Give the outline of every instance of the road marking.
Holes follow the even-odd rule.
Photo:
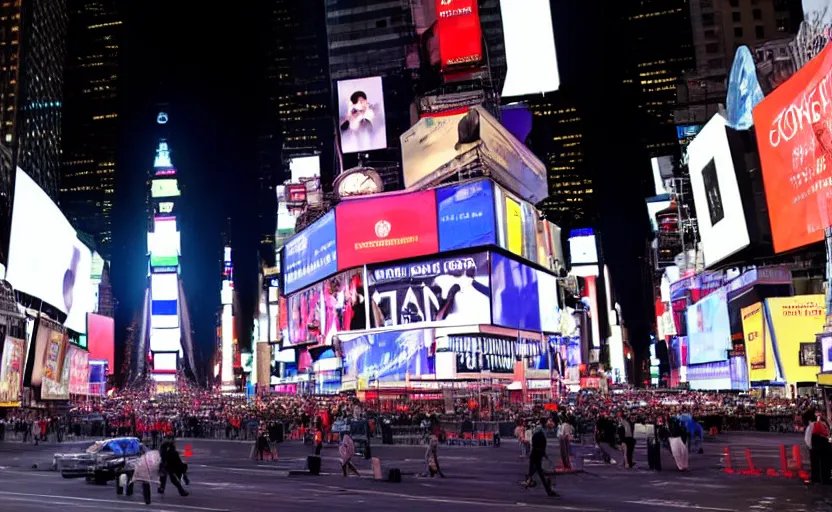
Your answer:
[[[65,496],[38,494],[22,493],[4,491],[0,491],[0,495],[4,496],[40,498],[44,498],[55,501],[60,500],[66,500],[78,502],[93,503],[104,503],[111,504],[118,503],[119,505],[126,504],[130,504],[119,500],[110,500],[93,498],[89,498]],[[208,512],[232,512],[228,509],[221,509],[197,506],[193,506],[173,504],[165,504],[164,507],[171,507],[179,509],[192,510]]]
[[[695,505],[690,503],[683,503],[671,500],[649,499],[645,500],[638,500],[626,501],[624,503],[653,506],[659,506],[678,509],[701,510],[719,512],[739,512],[734,509],[704,506]]]

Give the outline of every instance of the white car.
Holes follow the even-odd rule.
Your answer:
[[[98,484],[103,484],[115,478],[116,471],[139,457],[142,445],[138,438],[130,437],[122,437],[98,441],[90,445],[84,452],[64,453],[58,453],[53,456],[53,469],[60,472],[63,478],[84,478]]]

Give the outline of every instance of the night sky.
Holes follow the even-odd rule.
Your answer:
[[[262,88],[255,8],[246,1],[231,8],[189,10],[174,2],[154,0],[137,3],[122,1],[126,31],[122,57],[123,133],[118,164],[116,218],[114,233],[113,279],[119,306],[117,313],[117,342],[123,339],[125,326],[133,319],[145,287],[145,181],[156,147],[155,117],[157,101],[169,102],[172,157],[182,183],[182,272],[196,336],[197,358],[208,359],[213,348],[215,316],[219,303],[221,236],[227,215],[232,217],[235,275],[247,328],[255,305],[258,266],[256,220],[257,138]],[[552,5],[563,88],[575,92],[585,126],[585,159],[594,177],[605,251],[634,345],[646,351],[650,317],[639,266],[648,230],[643,185],[650,174],[648,157],[638,149],[635,103],[620,86],[621,66],[628,49],[615,9],[601,0],[555,0]],[[241,332],[239,340],[248,340],[251,332]]]

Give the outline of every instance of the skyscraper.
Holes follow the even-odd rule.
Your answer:
[[[63,76],[65,63],[66,5],[64,0],[14,0],[0,3],[0,200],[2,204],[2,216],[7,218],[10,208],[15,166],[23,168],[54,201],[58,202],[61,153],[61,125]],[[8,219],[0,223],[7,238]]]
[[[64,86],[63,147],[61,181],[61,207],[75,228],[91,234],[95,239],[99,253],[106,259],[110,259],[116,152],[119,134],[118,101],[118,59],[121,40],[122,22],[115,8],[115,0],[68,0],[69,16],[67,35],[67,66]]]

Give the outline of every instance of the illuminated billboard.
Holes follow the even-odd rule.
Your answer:
[[[87,336],[89,355],[89,359],[102,360],[106,360],[108,364],[108,374],[113,374],[115,369],[114,360],[114,320],[113,318],[91,313],[87,315]]]
[[[495,208],[494,199],[494,184],[489,180],[481,180],[474,182],[440,188],[436,190],[438,214],[439,251],[444,251],[496,244]]]
[[[338,269],[347,269],[370,263],[389,261],[438,253],[437,217],[436,198],[434,189],[418,192],[344,201],[338,205],[336,218]]]
[[[76,237],[76,232],[49,196],[24,172],[19,167],[16,171],[8,259],[5,279],[16,289],[40,299],[68,315],[64,325],[79,333],[85,333],[85,315],[93,309],[94,292],[90,275],[92,267],[92,252]]]
[[[351,80],[342,80],[337,82],[339,113],[339,128],[342,154],[353,153],[387,148],[385,108],[382,81],[382,77],[370,77]]]
[[[308,344],[320,344],[323,340],[322,330],[323,326],[323,283],[318,283],[308,288],[298,292],[288,297],[288,317],[289,321],[288,332],[289,337],[288,345]]]
[[[175,178],[165,178],[161,179],[153,179],[151,182],[151,198],[160,198],[177,197],[181,195],[178,185],[178,180]]]
[[[181,347],[181,333],[179,328],[152,328],[150,331],[150,350],[165,352],[179,351]]]
[[[283,265],[285,280],[285,293],[289,294],[338,271],[338,260],[336,250],[336,210],[332,210],[295,236],[285,244]]]
[[[802,296],[768,298],[765,302],[773,336],[774,354],[784,380],[789,383],[808,382],[816,382],[820,368],[817,364],[815,335],[823,331],[826,316],[825,295],[804,295]]]
[[[436,0],[437,30],[439,42],[439,52],[442,70],[451,70],[469,67],[479,64],[482,60],[482,34],[478,12],[477,0]]]
[[[2,354],[2,366],[0,366],[0,403],[4,406],[15,406],[20,404],[25,357],[25,350],[26,342],[22,339],[6,336],[4,342],[4,346]]]
[[[560,310],[558,301],[557,280],[554,276],[538,270],[498,253],[492,253],[491,277],[492,299],[492,324],[523,330],[554,333],[560,331]]]
[[[687,326],[689,349],[689,360],[691,365],[728,360],[727,352],[732,349],[731,332],[728,309],[727,292],[721,288],[687,308]]]
[[[691,143],[688,148],[690,180],[701,238],[705,266],[710,267],[750,245],[750,239],[730,146],[727,136],[725,120],[721,115],[715,114]]]
[[[150,263],[151,267],[174,267],[178,266],[179,262],[178,256],[157,256],[151,255],[150,259]]]
[[[540,94],[558,90],[560,82],[550,4],[550,0],[501,0],[500,5],[505,45],[507,72],[502,92],[503,97],[521,96],[531,94]]]
[[[754,107],[762,101],[764,96],[762,89],[758,80],[755,62],[750,50],[747,46],[739,46],[736,51],[728,82],[728,92],[726,101],[727,125],[736,130],[748,130],[753,124],[752,112]]]
[[[176,373],[178,368],[178,352],[157,352],[153,351],[153,373]]]
[[[774,247],[777,253],[788,251],[823,239],[824,228],[832,224],[832,210],[829,206],[832,189],[828,168],[832,158],[832,83],[829,79],[832,69],[832,45],[827,45],[825,49],[804,66],[788,80],[769,94],[753,109],[753,113]]]
[[[320,178],[320,156],[316,155],[314,156],[308,156],[291,158],[289,161],[289,166],[292,182],[297,183],[304,179],[315,178]]]

